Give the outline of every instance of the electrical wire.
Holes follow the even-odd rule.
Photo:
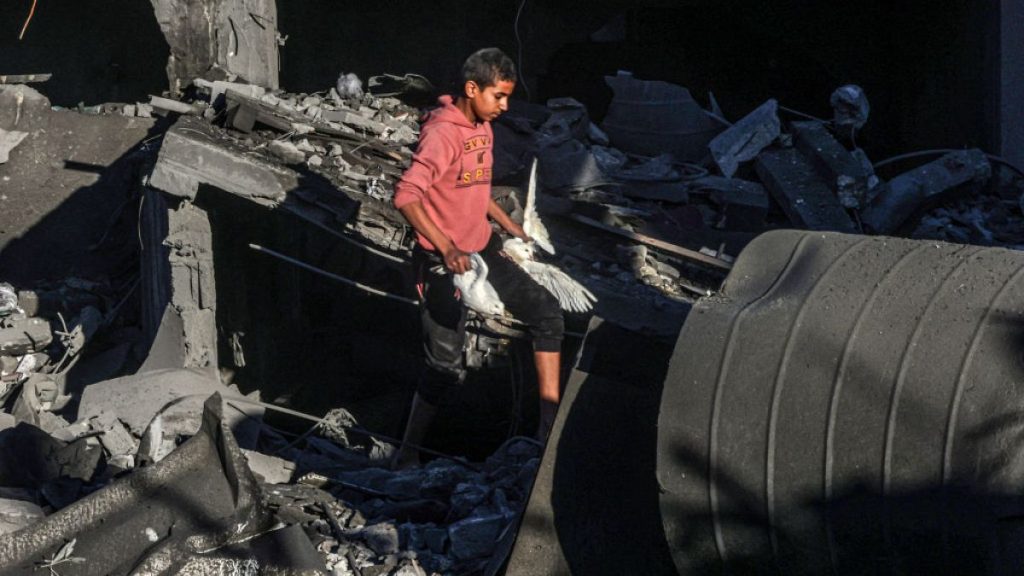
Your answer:
[[[778,108],[783,111],[787,112],[791,114],[803,117],[807,119],[812,120],[828,125],[832,124],[832,121],[819,118],[814,116],[785,106],[779,105]]]
[[[34,14],[37,4],[37,0],[33,0],[30,10],[26,19],[24,23],[18,38],[20,42],[21,41]]]
[[[872,164],[875,170],[887,165],[905,160],[921,157],[934,156],[961,151],[956,149],[930,149],[906,153],[888,158]],[[1006,158],[988,153],[985,153],[986,157],[991,161],[1002,165],[1010,169],[1024,178],[1024,171]]]

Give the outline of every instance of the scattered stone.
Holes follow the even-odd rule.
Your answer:
[[[286,164],[298,164],[305,161],[305,155],[296,145],[289,141],[283,140],[273,140],[268,144],[267,149],[269,153]]]
[[[834,121],[837,126],[855,130],[862,128],[869,118],[870,107],[866,94],[860,86],[851,84],[842,86],[835,90],[830,97],[830,103],[834,110]]]
[[[778,104],[774,99],[770,99],[732,126],[714,138],[708,145],[714,160],[726,177],[733,177],[740,163],[753,159],[780,135],[781,124],[777,114]]]
[[[45,517],[45,513],[41,507],[31,502],[20,500],[0,499],[0,535],[11,533],[30,525]]]
[[[389,523],[381,523],[368,526],[359,531],[359,535],[373,551],[379,555],[387,555],[397,553],[400,548],[398,531],[394,525]]]
[[[296,467],[295,463],[281,458],[250,450],[241,450],[245,456],[250,469],[255,474],[265,482],[271,484],[284,484],[290,482],[294,474]]]
[[[451,555],[461,560],[486,557],[492,553],[496,545],[502,529],[508,520],[503,514],[493,514],[487,516],[466,518],[449,526],[448,532],[451,543]]]

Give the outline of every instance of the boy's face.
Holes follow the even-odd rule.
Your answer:
[[[492,121],[508,109],[509,97],[515,89],[515,81],[499,80],[494,84],[482,88],[474,81],[468,81],[465,86],[466,95],[472,110],[478,121]]]

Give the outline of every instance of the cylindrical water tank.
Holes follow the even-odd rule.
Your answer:
[[[658,436],[658,475],[662,524],[678,571],[684,574],[730,573],[817,574],[1018,574],[1024,569],[1024,252],[997,248],[815,232],[779,231],[760,236],[741,254],[720,295],[696,304],[679,336],[662,395]]]

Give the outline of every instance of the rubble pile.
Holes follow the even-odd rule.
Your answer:
[[[349,443],[350,448],[313,437],[306,449],[288,448],[271,460],[248,453],[250,465],[258,476],[279,480],[278,484],[266,487],[269,505],[283,520],[302,524],[316,547],[325,556],[328,569],[339,575],[376,573],[410,575],[429,573],[455,574],[482,573],[490,564],[492,571],[505,555],[495,554],[502,545],[509,546],[539,463],[540,445],[534,440],[513,436],[478,468],[463,461],[438,458],[421,468],[394,472],[386,468],[386,463],[368,456],[362,463],[355,461],[364,448]],[[281,438],[265,438],[268,447],[285,441]],[[288,485],[289,473],[297,480]]]
[[[108,332],[104,348],[108,357],[101,360],[100,377],[109,377],[118,371],[128,359],[129,348],[138,340],[137,329],[114,327],[114,322],[125,301],[125,294],[106,284],[72,277],[58,283],[44,284],[29,290],[17,290],[9,284],[0,282],[0,401],[10,406],[15,420],[31,423],[49,432],[64,428],[69,424],[58,414],[73,398],[67,391],[68,375],[85,355],[88,347],[101,329]]]
[[[1,437],[3,452],[0,480],[0,544],[21,529],[56,532],[67,540],[84,535],[58,523],[63,515],[81,516],[85,507],[104,515],[106,509],[88,503],[96,499],[110,499],[122,505],[123,486],[139,474],[167,477],[169,467],[190,475],[195,467],[219,469],[215,455],[238,453],[235,473],[251,478],[240,483],[262,510],[264,531],[275,531],[285,527],[302,528],[297,546],[319,553],[318,566],[336,575],[367,574],[405,575],[493,573],[507,553],[539,463],[541,447],[535,440],[514,436],[481,465],[441,456],[420,468],[394,472],[388,467],[394,447],[375,438],[344,410],[334,409],[303,435],[292,439],[261,422],[260,403],[187,370],[140,374],[93,385],[83,397],[79,421],[48,426],[49,432],[24,423]],[[217,441],[229,446],[203,455],[182,469],[182,449],[209,433],[212,404],[221,404],[218,425],[231,432]],[[145,537],[154,542],[162,540],[159,515],[146,519]],[[103,533],[105,520],[94,518],[89,534]],[[240,519],[234,534],[254,529]],[[178,506],[171,516],[185,518],[192,514]],[[187,532],[178,536],[196,538],[203,531]],[[135,561],[145,563],[152,552],[146,552]],[[215,541],[223,535],[206,535]],[[218,391],[207,400],[209,390]]]
[[[256,571],[226,550],[268,536],[298,551],[292,563],[342,576],[495,573],[507,554],[539,465],[541,446],[514,436],[481,465],[439,455],[420,470],[389,470],[394,441],[364,430],[344,409],[332,410],[304,434],[288,434],[266,424],[263,410],[278,410],[215,380],[217,333],[209,221],[193,201],[202,183],[271,209],[282,209],[394,266],[409,260],[414,234],[391,203],[395,185],[413,155],[420,111],[395,96],[364,92],[358,79],[347,73],[329,90],[303,95],[236,82],[196,80],[183,101],[154,96],[149,103],[79,106],[78,113],[168,118],[142,197],[172,200],[145,208],[157,223],[145,253],[164,298],[159,309],[210,341],[184,343],[186,365],[131,373],[130,351],[142,340],[137,332],[116,322],[134,288],[72,278],[28,291],[0,283],[0,399],[7,408],[0,420],[0,534],[36,529],[71,516],[97,520],[78,531],[101,534],[107,519],[88,503],[108,498],[122,504],[176,485],[182,499],[223,521],[180,525],[182,511],[166,503],[137,527],[147,541],[126,549],[116,562],[185,562],[211,563],[237,571]],[[597,295],[595,314],[627,327],[674,335],[691,302],[716,290],[739,250],[758,233],[781,227],[897,235],[1024,248],[1021,173],[979,150],[941,151],[929,161],[886,179],[885,162],[873,164],[855,141],[871,110],[864,92],[855,86],[842,86],[832,95],[833,119],[809,119],[770,100],[732,123],[714,103],[704,110],[683,87],[621,75],[607,78],[617,97],[601,127],[591,121],[584,105],[568,97],[540,106],[518,103],[495,123],[495,182],[518,183],[536,156],[543,192],[536,202],[556,245],[558,266]],[[210,473],[232,495],[206,502],[176,467]],[[109,347],[97,351],[85,391],[70,391],[67,377],[99,335]],[[52,562],[89,551],[89,542],[68,546],[79,532],[57,531],[61,539],[39,540]],[[522,214],[523,192],[515,187],[495,186],[495,196],[515,218]],[[369,292],[415,305],[404,286],[371,287],[327,273]],[[0,131],[5,156],[29,134]]]

